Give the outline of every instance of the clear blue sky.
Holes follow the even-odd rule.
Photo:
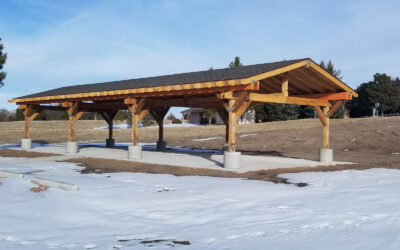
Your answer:
[[[120,1],[114,0],[92,1],[70,0],[21,0],[0,2],[0,34],[9,57],[5,69],[8,74],[4,87],[0,89],[0,108],[15,109],[15,104],[7,104],[8,99],[61,86],[151,76],[226,67],[235,56],[239,56],[244,64],[250,64],[308,57],[316,61],[331,59],[342,72],[344,82],[353,87],[370,80],[375,72],[384,72],[394,76],[400,76],[400,1],[371,0],[355,1],[256,1],[188,0]]]

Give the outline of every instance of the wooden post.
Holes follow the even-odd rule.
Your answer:
[[[154,119],[157,123],[159,127],[159,138],[158,140],[160,143],[164,141],[163,136],[164,135],[163,130],[163,121],[170,108],[168,107],[155,107],[150,110],[150,114]]]
[[[75,102],[71,103],[64,103],[63,105],[64,107],[68,107],[69,121],[69,142],[73,142],[75,139],[75,125],[76,121],[80,119],[85,112],[83,111],[79,111],[79,102]]]
[[[40,111],[35,110],[34,112],[32,105],[20,105],[19,108],[23,110],[24,114],[24,138],[27,139],[29,138],[30,134],[30,128],[29,126],[31,121],[35,119],[38,116],[39,112]]]
[[[236,120],[235,122],[236,115],[233,111],[233,107],[235,102],[234,100],[230,100],[228,106],[228,132],[228,138],[227,142],[228,146],[228,151],[231,152],[235,152],[235,136]]]
[[[139,119],[137,114],[135,113],[133,114],[132,115],[132,145],[134,146],[138,145],[138,131]]]
[[[25,122],[24,131],[24,137],[25,139],[29,138],[29,122],[30,124],[29,120],[31,113],[32,109],[31,105],[27,105],[27,107],[24,111]]]
[[[113,120],[110,120],[109,124],[108,122],[109,134],[109,139],[113,139]]]
[[[239,93],[237,100],[229,100],[226,107],[224,106],[227,112],[227,116],[226,117],[225,112],[221,112],[217,109],[222,119],[226,120],[226,141],[228,145],[228,152],[235,152],[236,148],[236,139],[235,135],[236,131],[236,127],[238,123],[240,118],[250,104],[250,100],[249,97],[250,93],[248,91],[244,91]]]
[[[71,142],[74,141],[75,133],[75,128],[73,120],[75,118],[71,115],[69,115],[69,140],[67,141]]]
[[[323,127],[323,147],[324,149],[328,149],[329,147],[329,126],[330,118],[328,117],[329,109],[331,108],[327,107],[324,107],[324,108],[325,124]]]
[[[329,113],[330,109],[329,107],[324,107],[323,110],[323,112],[319,106],[314,106],[314,108],[320,120],[323,127],[323,147],[324,149],[328,149],[329,147],[329,123],[330,117],[329,118],[330,111]]]
[[[138,102],[136,99],[132,98],[124,99],[124,103],[128,105],[128,108],[131,113],[132,117],[132,145],[134,146],[138,145],[138,128],[140,120],[142,119],[149,110],[145,107],[145,99],[140,99]]]
[[[118,111],[119,110],[112,110],[114,111],[103,112],[99,112],[99,113],[107,123],[108,124],[109,134],[109,139],[113,139],[113,120],[115,117]]]

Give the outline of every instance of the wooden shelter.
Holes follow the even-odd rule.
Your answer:
[[[25,138],[29,138],[29,124],[41,110],[67,110],[69,115],[69,141],[74,141],[75,124],[85,112],[98,112],[103,116],[110,128],[109,137],[112,138],[112,122],[117,110],[129,110],[132,114],[132,144],[137,146],[139,137],[138,130],[138,125],[145,114],[150,113],[159,125],[159,141],[163,141],[163,120],[170,107],[176,106],[183,107],[189,107],[214,108],[226,124],[226,142],[228,146],[228,151],[235,151],[236,146],[235,133],[239,117],[253,103],[273,103],[307,105],[314,107],[323,127],[323,148],[329,148],[329,120],[332,115],[345,101],[357,96],[356,92],[340,80],[330,74],[309,58],[245,66],[236,68],[230,68],[128,80],[64,87],[17,98],[8,101],[18,103],[20,109],[24,110],[25,118]]]

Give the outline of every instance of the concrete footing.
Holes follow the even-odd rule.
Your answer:
[[[58,181],[49,180],[40,178],[33,178],[32,177],[31,182],[37,185],[39,185],[49,187],[53,187],[61,189],[68,191],[75,191],[79,190],[79,187],[76,185],[71,184]]]
[[[77,153],[78,151],[78,146],[77,142],[67,142],[66,145],[66,152],[69,153]]]
[[[23,178],[24,176],[23,174],[19,173],[17,173],[9,171],[0,170],[0,178]]]
[[[239,169],[240,167],[240,163],[241,153],[239,152],[234,152],[224,151],[224,168],[231,169]]]
[[[322,162],[332,162],[333,160],[333,150],[331,149],[320,149],[319,152],[319,161]]]
[[[24,149],[31,149],[32,147],[32,140],[30,139],[25,138],[21,139],[21,148]]]
[[[165,151],[166,149],[166,141],[157,141],[157,151]]]
[[[116,146],[115,145],[115,140],[113,139],[106,139],[106,147],[108,148]]]
[[[137,145],[135,146],[129,146],[128,149],[128,159],[141,159],[142,157],[142,146]]]

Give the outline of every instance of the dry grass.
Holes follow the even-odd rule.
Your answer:
[[[399,164],[400,155],[393,155],[392,153],[400,152],[400,116],[390,118],[371,118],[351,119],[331,120],[331,146],[334,150],[335,160],[365,163],[373,162],[373,164],[382,165]],[[317,159],[317,152],[322,143],[322,128],[318,119],[307,119],[301,120],[272,122],[238,126],[237,132],[237,149],[245,154],[276,155],[299,158],[312,159]],[[164,136],[169,146],[184,146],[200,148],[220,149],[224,143],[225,131],[225,126],[220,125],[197,127],[175,127],[165,128]],[[68,131],[68,121],[32,121],[31,126],[31,137],[34,141],[54,143],[67,141]],[[108,130],[98,130],[92,129],[107,124],[103,121],[93,121],[81,120],[77,122],[76,135],[76,140],[82,142],[104,142],[108,135]],[[1,122],[0,127],[0,143],[19,143],[23,133],[24,122]],[[158,128],[139,128],[139,142],[155,142],[158,138]],[[114,131],[116,141],[125,142],[130,141],[131,129],[120,129]],[[193,141],[194,138],[219,137],[219,139],[207,141]],[[239,137],[244,134],[255,134],[257,136]]]

